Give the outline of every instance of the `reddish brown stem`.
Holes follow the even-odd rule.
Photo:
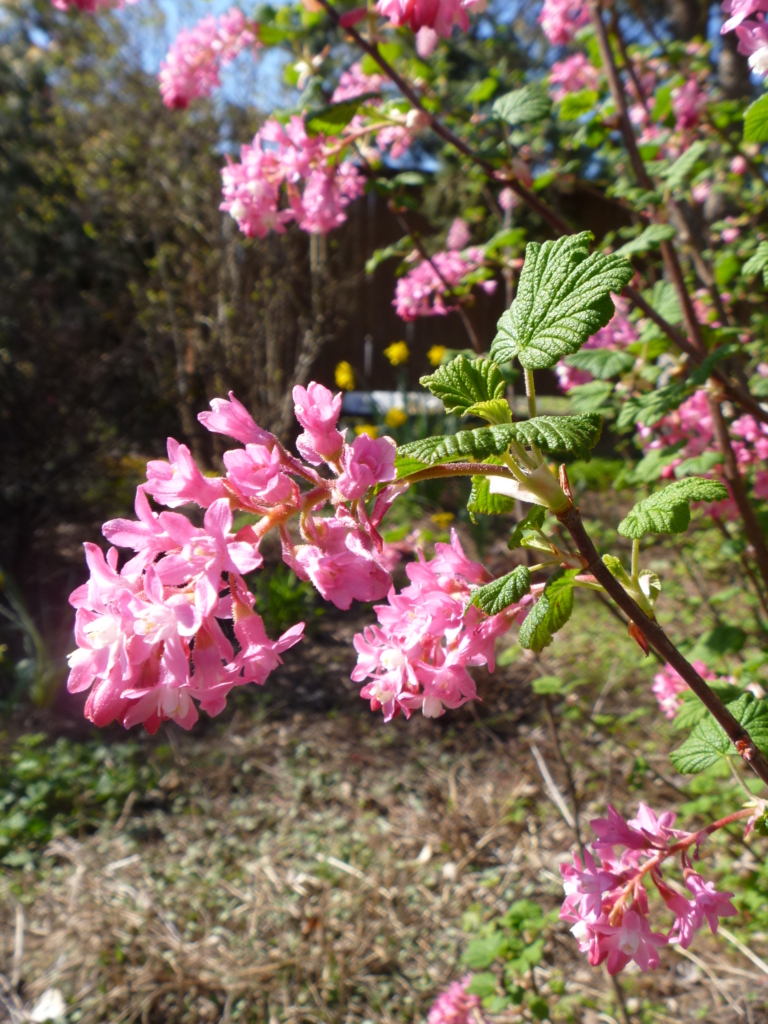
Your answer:
[[[659,624],[648,617],[605,566],[585,528],[578,509],[574,506],[557,516],[570,534],[579,552],[587,563],[587,570],[591,572],[616,604],[640,630],[648,642],[680,676],[721,726],[739,753],[761,779],[768,784],[768,761],[756,745],[746,729],[741,725],[693,667],[669,639]]]

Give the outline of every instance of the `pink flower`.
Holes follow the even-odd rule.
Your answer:
[[[469,28],[468,12],[482,12],[486,6],[485,0],[379,0],[375,9],[395,27],[408,24],[417,37],[417,49],[421,58],[426,58],[433,52],[439,37],[449,38],[453,25],[457,23],[463,32]]]
[[[732,15],[729,19],[725,21],[721,28],[722,35],[735,29],[747,18],[760,12],[768,12],[768,0],[726,0],[721,5],[723,11]]]
[[[577,30],[589,22],[589,13],[586,4],[581,0],[545,0],[538,19],[544,33],[550,42],[555,45],[565,45],[573,39]]]
[[[468,994],[467,989],[472,977],[468,975],[460,981],[453,982],[446,991],[440,994],[430,1009],[428,1015],[428,1024],[475,1024],[477,1011],[479,1013],[480,1001],[478,996]]]
[[[667,937],[660,933],[652,932],[647,918],[635,909],[625,911],[620,924],[614,926],[607,921],[601,921],[589,926],[597,934],[597,947],[599,958],[596,963],[606,960],[606,966],[609,974],[614,975],[620,971],[633,959],[643,972],[656,968],[659,963],[658,948],[667,944]],[[589,961],[595,965],[595,961]]]
[[[52,3],[55,8],[65,11],[71,7],[76,8],[86,13],[95,13],[101,10],[109,9],[117,7],[122,7],[124,3],[132,4],[138,2],[138,0],[52,0]]]
[[[707,882],[698,874],[688,870],[686,874],[685,883],[694,896],[695,928],[699,928],[705,918],[713,934],[717,934],[719,918],[734,916],[737,912],[730,900],[734,893],[718,893],[712,882]]]
[[[276,447],[270,449],[260,444],[247,444],[244,450],[233,450],[225,452],[223,458],[227,471],[227,478],[242,495],[255,498],[272,505],[287,501],[298,502],[298,488],[282,471],[280,450]]]
[[[357,62],[341,74],[338,85],[331,98],[331,103],[338,103],[367,93],[380,92],[387,81],[386,77],[376,73],[369,75],[363,72],[361,62]]]
[[[370,601],[382,598],[391,586],[391,577],[378,563],[374,556],[370,539],[351,520],[338,518],[314,520],[314,543],[300,546],[295,550],[295,571],[311,581],[324,598],[343,610],[348,610],[353,600]]]
[[[708,101],[707,93],[702,90],[696,78],[690,78],[683,86],[672,90],[672,106],[676,119],[676,131],[688,130],[695,127],[699,123],[702,110],[706,108]]]
[[[515,192],[510,188],[506,187],[499,193],[498,201],[500,206],[503,211],[508,212],[514,209],[520,202],[519,198]]]
[[[134,508],[139,521],[119,519],[109,521],[102,526],[102,533],[110,543],[118,547],[131,548],[139,554],[125,566],[123,572],[127,575],[138,573],[159,554],[175,547],[175,543],[165,532],[156,514],[152,512],[144,489],[140,486],[136,492]]]
[[[739,39],[738,52],[748,56],[748,62],[751,69],[764,77],[768,74],[768,25],[763,21],[745,21],[736,27],[735,31]]]
[[[647,805],[640,802],[637,817],[628,821],[629,826],[641,832],[653,845],[666,846],[669,838],[674,836],[685,834],[677,832],[671,828],[677,816],[673,811],[665,811],[658,815]]]
[[[220,85],[219,72],[221,66],[232,61],[246,47],[255,48],[258,44],[256,32],[258,27],[254,22],[247,20],[240,10],[233,7],[218,19],[208,16],[199,21],[193,28],[181,30],[161,65],[159,77],[160,89],[165,105],[171,108],[182,109],[193,99],[210,95],[213,89]]]
[[[656,697],[660,707],[667,718],[673,719],[682,703],[678,695],[688,689],[687,684],[671,666],[667,664],[662,671],[655,675],[652,691]],[[717,678],[715,673],[711,672],[703,661],[695,661],[693,665],[694,669],[707,681]]]
[[[601,916],[603,894],[616,888],[620,881],[617,875],[598,867],[590,852],[585,850],[583,868],[580,857],[574,853],[573,865],[561,864],[560,871],[563,878],[563,887],[567,897],[563,908],[564,914],[575,914],[581,919],[595,921]]]
[[[461,218],[455,218],[447,235],[446,243],[448,250],[462,250],[468,245],[471,239],[471,234],[467,223]]]
[[[204,529],[195,528],[184,516],[170,513],[161,513],[160,520],[167,532],[180,546],[178,553],[168,555],[157,564],[157,573],[164,584],[171,586],[194,584],[196,598],[205,615],[209,615],[215,610],[222,587],[221,574],[225,572],[241,574],[249,572],[261,565],[263,560],[256,547],[231,533],[233,518],[228,499],[224,498],[214,502],[206,512],[204,519]]]
[[[747,161],[744,157],[739,155],[733,158],[730,165],[730,169],[731,173],[741,176],[747,174],[749,167]]]
[[[229,400],[213,398],[210,403],[212,412],[205,411],[198,414],[198,420],[207,430],[234,438],[244,444],[254,444],[265,445],[271,448],[275,442],[275,436],[259,427],[243,405],[235,398],[234,393],[229,391]]]
[[[608,817],[604,819],[595,819],[590,821],[591,826],[598,837],[598,841],[594,844],[596,848],[622,845],[632,850],[638,850],[645,849],[650,845],[649,841],[643,833],[631,827],[610,803],[608,809]]]
[[[324,234],[341,225],[347,219],[344,211],[351,201],[364,193],[365,179],[351,161],[344,161],[339,166],[329,165],[315,168],[309,174],[300,202],[295,203],[296,218],[300,228],[308,232]]]
[[[473,246],[463,254],[454,251],[438,252],[428,260],[424,260],[414,269],[397,281],[394,302],[398,316],[407,321],[422,316],[445,315],[455,308],[455,302],[451,302],[447,288],[454,288],[470,273],[482,266],[484,259],[483,250]]]
[[[696,202],[703,205],[706,201],[711,193],[712,189],[712,183],[709,181],[705,181],[695,184],[692,188],[692,196]]]
[[[222,478],[205,478],[196,465],[188,448],[169,437],[167,444],[169,462],[155,460],[147,463],[147,481],[142,487],[158,502],[172,508],[194,502],[205,508],[224,496],[225,492]]]
[[[311,382],[306,389],[298,384],[293,390],[294,411],[297,419],[305,431],[297,438],[296,445],[303,458],[314,465],[320,464],[324,458],[336,458],[340,453],[343,442],[343,435],[335,428],[341,411],[342,396],[340,392],[334,396],[327,388],[315,382]]]
[[[394,464],[397,447],[393,439],[387,436],[375,439],[366,434],[360,434],[351,446],[345,445],[341,457],[342,473],[337,482],[338,491],[348,500],[354,500],[362,497],[368,489],[378,483],[394,480],[396,476]]]
[[[578,53],[568,57],[564,60],[553,64],[549,77],[549,86],[558,86],[551,91],[554,102],[561,102],[568,94],[585,89],[594,89],[599,81],[600,71],[592,65],[584,54]]]

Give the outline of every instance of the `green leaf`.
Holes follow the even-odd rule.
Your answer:
[[[595,413],[580,416],[540,417],[512,424],[500,424],[445,436],[426,438],[403,445],[398,450],[396,467],[404,457],[425,465],[432,465],[468,457],[478,462],[506,453],[512,440],[524,445],[535,445],[548,454],[556,456],[573,455],[578,458],[586,457],[599,439],[602,427],[601,417]]]
[[[630,584],[630,579],[621,561],[618,557],[606,554],[602,559],[603,562],[609,570],[612,576],[624,584]]]
[[[715,259],[714,264],[714,276],[716,284],[722,289],[726,287],[734,277],[740,273],[740,262],[736,254],[731,251],[725,251],[718,254]]]
[[[707,451],[698,456],[687,459],[674,468],[675,476],[679,479],[689,476],[703,474],[709,472],[717,465],[722,464],[722,455],[718,452]]]
[[[607,325],[615,312],[610,292],[620,293],[635,273],[631,263],[624,258],[598,253],[589,254],[590,233],[586,232],[541,244],[534,242],[529,243],[516,297],[511,307],[499,320],[498,332],[491,349],[491,358],[503,363],[516,356],[525,368],[534,369],[553,367],[560,358],[578,351],[588,338]]]
[[[511,535],[508,546],[511,551],[521,547],[526,533],[535,530],[540,530],[545,520],[546,515],[546,511],[542,506],[532,505],[530,510],[527,514],[517,525]]]
[[[461,960],[472,970],[483,970],[490,966],[506,952],[507,942],[503,934],[499,932],[494,932],[490,936],[474,939],[469,943]]]
[[[395,461],[395,467],[397,475],[397,479],[401,479],[428,467],[429,464],[425,462],[402,453],[403,445],[398,449]]]
[[[532,685],[533,692],[538,695],[554,695],[564,692],[565,688],[565,684],[562,679],[556,676],[549,675],[537,678],[533,680]]]
[[[517,604],[524,595],[529,593],[531,585],[531,572],[526,566],[519,566],[510,573],[474,591],[471,603],[490,616],[497,615],[512,604]]]
[[[491,98],[497,90],[499,84],[497,80],[490,77],[486,77],[472,86],[466,96],[466,102],[472,104],[482,104]]]
[[[391,258],[397,256],[402,257],[412,250],[413,246],[413,242],[411,236],[405,236],[394,243],[388,246],[381,248],[375,250],[370,258],[366,261],[365,268],[367,275],[372,275],[380,264]]]
[[[496,363],[486,359],[469,360],[463,354],[446,365],[440,366],[433,374],[420,378],[421,385],[429,390],[444,403],[447,412],[452,413],[465,414],[470,407],[478,403],[505,398],[506,383]]]
[[[634,254],[643,253],[657,246],[663,241],[667,241],[673,239],[677,233],[675,228],[668,224],[653,224],[648,227],[636,238],[630,241],[615,251],[615,255],[627,257]]]
[[[602,418],[599,414],[593,412],[574,416],[557,416],[539,417],[513,424],[515,431],[515,438],[520,444],[537,446],[544,452],[555,457],[572,456],[576,458],[589,458],[589,454],[598,442],[602,432]]]
[[[532,995],[528,997],[527,1005],[528,1009],[535,1020],[545,1021],[549,1019],[550,1015],[549,1006],[546,1000],[542,997],[538,995]]]
[[[500,229],[485,245],[484,248],[487,257],[492,255],[502,248],[517,247],[521,245],[525,238],[525,232],[519,228]]]
[[[573,591],[572,580],[580,570],[558,570],[549,580],[540,598],[531,610],[520,628],[518,637],[521,647],[539,653],[552,643],[554,635],[570,618],[573,608]]]
[[[591,373],[597,380],[607,380],[629,370],[634,366],[635,360],[632,356],[625,352],[602,348],[596,349],[584,349],[565,358],[565,363],[573,368]]]
[[[667,188],[674,189],[682,185],[687,177],[692,173],[697,163],[704,155],[708,148],[708,143],[703,140],[698,140],[691,145],[672,165],[665,173]]]
[[[681,448],[685,446],[687,440],[682,440],[671,446],[663,449],[654,449],[641,459],[635,469],[625,474],[624,478],[627,483],[634,485],[652,483],[660,478],[664,470],[676,457]]]
[[[472,521],[476,523],[476,514],[492,515],[511,514],[514,509],[515,499],[505,495],[490,493],[490,479],[486,476],[473,476],[472,481],[472,487],[467,506]]]
[[[683,774],[694,774],[700,772],[714,764],[720,757],[734,754],[735,750],[722,727],[708,713],[705,718],[696,725],[688,739],[670,755],[671,759],[677,770]],[[763,753],[768,753],[768,702],[755,700],[751,693],[743,693],[727,705],[728,709],[734,717],[748,732],[752,740]]]
[[[674,483],[659,491],[637,504],[620,524],[617,530],[621,535],[633,539],[640,539],[646,534],[681,533],[686,530],[690,522],[690,502],[723,500],[729,496],[725,486],[718,481],[692,477]]]
[[[701,721],[705,719],[708,713],[705,707],[692,691],[686,690],[679,695],[682,703],[675,716],[673,727],[676,731],[685,730],[690,730]],[[733,686],[714,683],[707,684],[725,704],[738,698],[741,694]]]
[[[689,395],[689,388],[676,382],[640,396],[626,399],[622,405],[616,424],[618,429],[622,430],[639,422],[646,426],[652,426],[671,411],[676,410]]]
[[[742,275],[749,276],[762,272],[768,265],[768,241],[761,241],[756,251],[744,265],[742,268]]]
[[[612,383],[598,380],[572,387],[568,392],[568,396],[576,413],[587,413],[596,412],[603,407],[607,400],[613,392],[614,387]]]
[[[312,114],[306,119],[305,126],[307,134],[312,137],[319,134],[330,135],[338,135],[344,127],[348,125],[360,107],[366,100],[379,95],[375,93],[369,93],[328,106]]]
[[[760,143],[768,141],[768,95],[764,95],[747,107],[744,116],[744,140],[748,142],[755,142]]]
[[[724,359],[728,358],[740,350],[741,346],[735,343],[729,343],[718,347],[703,360],[701,364],[692,371],[688,378],[688,384],[694,387],[701,387],[705,385],[710,377],[713,369],[716,364]]]
[[[700,660],[709,665],[730,654],[735,654],[742,650],[747,639],[747,635],[744,630],[739,627],[725,624],[721,624],[700,636],[689,655],[689,660]]]
[[[551,107],[551,102],[547,94],[539,87],[529,85],[506,94],[498,98],[493,104],[492,111],[496,116],[510,125],[519,125],[540,120],[549,115]]]
[[[594,111],[599,98],[599,93],[593,90],[583,89],[575,92],[568,93],[560,103],[558,109],[558,114],[561,120],[566,121],[576,120],[585,114]]]
[[[479,402],[471,406],[466,409],[464,415],[469,416],[476,416],[484,419],[493,424],[497,424],[510,423],[512,418],[511,409],[508,402],[504,397],[492,400]]]
[[[478,996],[483,999],[495,995],[497,989],[498,981],[497,976],[491,972],[485,972],[474,975],[466,989],[468,993]]]

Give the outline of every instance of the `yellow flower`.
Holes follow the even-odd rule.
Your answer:
[[[430,363],[433,367],[437,367],[441,365],[447,351],[446,346],[438,345],[433,345],[427,353],[427,357]]]
[[[385,414],[385,424],[391,428],[397,428],[403,425],[408,419],[408,414],[399,408],[393,407]]]
[[[349,362],[345,361],[340,361],[335,368],[335,383],[342,391],[349,391],[354,389],[355,385],[355,377],[353,369]]]
[[[449,512],[440,512],[431,516],[431,521],[438,526],[443,528],[448,526],[455,518],[454,514]]]
[[[366,434],[373,438],[378,437],[378,429],[376,425],[370,424],[363,424],[354,427],[354,431],[357,436],[364,434]]]
[[[409,349],[405,341],[399,341],[391,344],[384,350],[384,354],[393,366],[396,366],[407,363],[410,355]]]

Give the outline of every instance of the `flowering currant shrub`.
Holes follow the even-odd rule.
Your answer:
[[[436,347],[435,372],[421,380],[463,429],[404,443],[340,429],[341,396],[314,382],[293,389],[297,451],[256,424],[232,393],[198,416],[204,427],[238,443],[223,454],[223,476],[205,476],[185,445],[169,439],[167,461],[151,461],[136,497],[136,518],[104,525],[109,551],[87,544],[91,580],[75,591],[77,649],[71,656],[70,691],[88,691],[86,715],[95,723],[193,726],[200,712],[219,714],[234,686],[261,684],[303,634],[300,622],[274,640],[267,636],[247,580],[262,564],[261,541],[275,530],[286,566],[339,609],[374,601],[375,620],[354,638],[361,695],[386,720],[439,716],[477,697],[472,666],[494,667],[495,643],[513,629],[522,648],[539,654],[568,623],[578,594],[592,590],[624,612],[630,641],[663,662],[652,686],[659,712],[686,735],[670,758],[680,774],[697,774],[726,759],[768,783],[768,704],[761,686],[687,659],[656,619],[663,582],[643,558],[647,538],[680,536],[695,514],[721,532],[752,591],[757,627],[768,612],[768,464],[768,323],[763,286],[768,287],[768,182],[762,145],[768,142],[768,95],[749,104],[726,94],[715,81],[710,42],[626,42],[623,18],[597,0],[544,0],[537,18],[554,56],[539,79],[495,67],[462,98],[451,91],[451,49],[482,24],[485,2],[381,0],[365,9],[327,0],[206,19],[180,36],[163,64],[159,81],[166,105],[180,108],[215,87],[221,66],[243,50],[281,47],[299,101],[288,115],[275,110],[223,170],[223,209],[249,237],[284,231],[289,222],[318,235],[343,225],[349,204],[369,188],[386,195],[404,231],[401,241],[371,255],[370,268],[395,257],[401,262],[393,303],[402,319],[458,314],[468,333],[467,354]],[[688,948],[697,931],[735,913],[730,893],[717,891],[704,866],[709,835],[743,821],[748,832],[768,833],[767,801],[747,788],[745,806],[694,832],[675,828],[676,813],[642,805],[630,821],[613,809],[592,823],[595,841],[581,849],[561,868],[565,898],[561,911],[586,959],[615,975],[633,961],[642,972],[655,968],[669,942]],[[423,480],[470,478],[470,515],[508,516],[522,502],[508,545],[539,558],[496,579],[464,553],[457,535],[406,566],[408,584],[397,593],[381,525],[396,500]],[[639,453],[613,480],[649,490],[615,527],[624,551],[599,554],[574,501],[567,465],[589,460],[606,423]],[[390,174],[395,159],[439,139],[441,160],[461,162],[470,199],[428,244],[407,222],[425,175]],[[473,969],[505,957],[514,976],[542,958],[542,910],[521,900],[502,919],[510,937],[469,955]],[[768,74],[768,0],[726,0],[723,24],[758,77]],[[454,982],[433,1007],[429,1022],[477,1019],[479,998],[494,1000],[495,975]],[[561,198],[580,190],[618,211],[616,226],[599,239],[563,218]],[[473,304],[502,283],[511,299],[493,338],[478,338],[469,314]],[[569,415],[540,416],[535,386],[542,371],[552,372],[572,405]],[[527,416],[510,400],[509,381],[525,384]],[[548,1012],[531,996],[526,1007],[541,1020]],[[339,381],[354,381],[354,368],[345,363]],[[77,2],[84,11],[114,5]]]

